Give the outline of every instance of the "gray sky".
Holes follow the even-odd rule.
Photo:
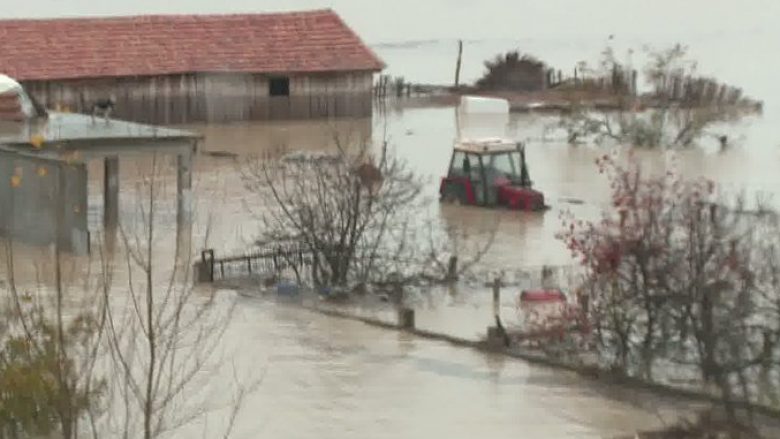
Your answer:
[[[201,0],[0,0],[0,14],[3,18],[135,14],[256,12],[331,7],[341,14],[366,40],[372,43],[390,41],[436,38],[541,38],[617,34],[630,37],[666,36],[672,39],[693,39],[761,32],[777,35],[780,2],[773,0],[568,0],[436,0]]]

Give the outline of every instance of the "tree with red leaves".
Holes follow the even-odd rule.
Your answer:
[[[716,391],[728,413],[734,417],[739,402],[759,400],[780,381],[780,358],[777,353],[780,336],[780,267],[776,244],[778,229],[775,213],[760,207],[749,212],[744,197],[728,198],[717,195],[715,184],[705,179],[684,180],[671,172],[656,176],[646,175],[634,158],[624,165],[606,154],[597,161],[600,171],[609,177],[612,194],[611,204],[598,222],[579,221],[569,213],[563,215],[564,231],[559,235],[585,270],[584,290],[587,297],[587,319],[593,325],[598,354],[603,363],[621,373],[649,380],[670,377],[680,370],[698,374],[701,384]]]

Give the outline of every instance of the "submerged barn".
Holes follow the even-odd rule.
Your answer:
[[[116,102],[112,117],[135,121],[168,124],[176,123],[274,119],[298,119],[371,115],[372,75],[384,67],[383,63],[332,10],[290,13],[221,15],[185,15],[26,20],[0,20],[0,39],[10,43],[0,45],[0,71],[16,78],[30,94],[47,107],[88,113],[96,101],[110,97]]]

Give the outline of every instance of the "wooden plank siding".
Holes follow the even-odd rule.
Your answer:
[[[47,108],[66,108],[74,112],[88,113],[92,103],[99,99],[114,95],[116,107],[112,117],[138,122],[160,124],[175,124],[197,122],[222,122],[252,120],[303,119],[370,116],[372,111],[372,90],[373,74],[369,72],[346,72],[303,75],[290,75],[289,96],[270,96],[268,75],[233,73],[206,73],[143,77],[109,78],[54,81],[28,81],[21,84]]]

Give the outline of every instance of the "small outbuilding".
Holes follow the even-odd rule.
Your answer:
[[[192,221],[192,162],[202,136],[186,131],[115,120],[109,122],[95,121],[89,116],[79,114],[50,112],[44,117],[25,118],[21,121],[0,120],[0,237],[35,245],[58,245],[60,250],[80,254],[89,253],[92,232],[100,230],[107,243],[115,242],[120,218],[119,179],[120,160],[126,156],[134,157],[145,154],[175,159],[176,179],[176,231],[178,239],[189,238]],[[88,193],[89,165],[93,162],[103,162],[103,224],[89,226],[88,215],[90,209]]]

